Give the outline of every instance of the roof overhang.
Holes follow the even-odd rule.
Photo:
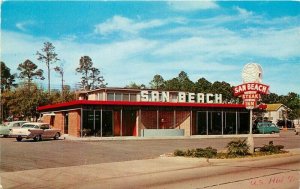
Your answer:
[[[73,107],[87,105],[94,105],[115,106],[146,106],[155,107],[153,106],[160,107],[191,107],[198,108],[196,107],[203,108],[235,108],[244,109],[246,105],[242,104],[226,104],[206,103],[191,103],[161,102],[142,102],[122,101],[114,101],[84,100],[76,100],[69,102],[56,104],[43,106],[38,107],[37,110],[41,112],[50,111],[56,109],[70,108]]]

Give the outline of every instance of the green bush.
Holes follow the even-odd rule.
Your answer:
[[[201,157],[208,158],[212,158],[217,156],[217,150],[212,148],[213,147],[208,147],[204,149],[200,148],[194,149],[189,149],[185,151],[179,150],[178,149],[174,151],[174,155],[177,156],[195,157]]]
[[[237,157],[238,156],[244,156],[249,154],[249,147],[245,138],[244,140],[239,139],[238,140],[234,140],[229,142],[226,147],[227,147],[227,151],[229,156]]]
[[[278,153],[282,152],[282,149],[285,147],[282,145],[275,145],[274,146],[273,141],[270,141],[268,145],[265,145],[262,147],[260,149],[261,152]]]
[[[212,148],[213,147],[208,147],[204,149],[200,148],[197,148],[195,151],[195,152],[194,156],[197,157],[212,158],[217,156],[217,150]]]
[[[195,149],[190,149],[192,150],[188,149],[185,153],[185,156],[190,157],[196,157],[194,155],[195,153]]]
[[[174,151],[174,155],[177,156],[184,156],[185,154],[185,152],[181,150],[177,149]]]

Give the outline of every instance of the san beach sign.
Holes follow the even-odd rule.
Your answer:
[[[262,69],[260,65],[256,63],[249,63],[244,66],[242,73],[243,83],[244,84],[239,85],[234,88],[234,95],[242,97],[244,103],[247,109],[251,109],[256,108],[257,104],[257,101],[261,99],[261,94],[268,94],[269,92],[269,86],[264,84],[262,84]]]
[[[141,94],[141,101],[148,102],[179,102],[198,103],[222,103],[222,94],[216,94],[206,93],[208,94],[202,93],[180,92],[160,91],[154,91],[142,90],[140,96]]]

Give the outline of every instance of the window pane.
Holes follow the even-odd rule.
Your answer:
[[[129,94],[123,94],[123,101],[129,101]]]
[[[210,117],[210,123],[208,133],[210,135],[221,135],[222,133],[222,112],[209,112],[210,114],[209,119]]]
[[[206,135],[207,133],[207,113],[205,112],[197,112],[197,121],[196,134],[199,135]]]
[[[136,94],[130,94],[130,101],[137,101],[137,97]]]
[[[232,112],[228,113],[230,112],[226,112],[225,115],[224,133],[225,134],[235,134],[236,132],[236,113]]]
[[[249,131],[250,127],[249,129],[250,115],[247,113],[239,113],[239,121],[238,134],[248,134],[249,132]]]
[[[122,100],[121,97],[121,93],[115,93],[115,101],[121,101]]]
[[[82,129],[83,136],[93,136],[94,134],[94,112],[92,111],[83,111],[83,126],[82,124],[83,130]]]
[[[114,101],[114,93],[107,93],[107,100],[112,101]]]

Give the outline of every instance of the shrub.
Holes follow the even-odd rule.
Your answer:
[[[195,157],[201,157],[208,158],[212,158],[217,156],[217,150],[212,148],[213,147],[208,147],[204,149],[200,148],[194,149],[189,149],[186,151],[178,150],[178,149],[174,151],[174,155],[177,156]]]
[[[249,146],[246,141],[246,139],[243,140],[239,139],[238,140],[234,140],[229,142],[226,147],[227,147],[228,156],[229,155],[235,157],[240,156],[244,156],[249,154]]]
[[[217,150],[212,148],[213,147],[208,147],[204,149],[201,148],[197,148],[195,151],[194,157],[195,155],[195,157],[199,157],[212,158],[217,156]]]
[[[177,149],[174,151],[174,155],[177,156],[184,156],[185,154],[185,152],[181,150]]]
[[[265,145],[261,148],[260,149],[261,152],[277,153],[279,153],[283,151],[281,150],[285,147],[282,145],[275,145],[274,146],[273,141],[270,141],[268,145]]]

